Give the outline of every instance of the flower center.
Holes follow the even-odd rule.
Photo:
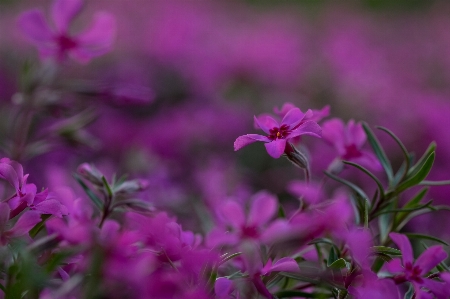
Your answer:
[[[269,130],[270,135],[267,137],[272,140],[281,139],[285,139],[290,132],[288,125],[282,125],[280,128],[276,127],[273,128]]]
[[[363,156],[362,155],[361,151],[357,148],[355,144],[350,144],[352,145],[347,145],[345,148],[346,152],[344,156],[342,157],[345,159],[357,158],[361,156]]]
[[[76,47],[77,46],[77,42],[68,36],[66,35],[59,35],[57,38],[57,43],[59,47],[60,52],[63,53]]]

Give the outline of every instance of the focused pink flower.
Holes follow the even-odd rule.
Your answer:
[[[353,120],[350,120],[346,126],[341,119],[336,118],[327,121],[322,125],[323,133],[322,132],[323,139],[335,148],[340,159],[350,161],[375,170],[381,169],[381,165],[375,156],[375,155],[368,151],[362,149],[367,137],[362,127],[361,123],[357,123]]]
[[[303,120],[309,118],[312,114],[311,109],[304,113],[298,108],[293,108],[284,116],[280,124],[275,119],[268,115],[264,115],[258,118],[255,115],[255,121],[258,125],[268,136],[264,136],[256,134],[249,134],[238,137],[234,144],[234,150],[236,151],[249,144],[259,141],[266,142],[265,146],[268,154],[274,158],[279,158],[285,151],[288,141],[293,138],[302,135],[309,135],[321,138],[322,131],[319,125],[313,121],[307,121],[303,122]]]
[[[407,237],[404,235],[396,233],[390,233],[389,236],[399,248],[402,254],[402,260],[400,263],[400,259],[395,259],[388,263],[387,267],[390,272],[397,274],[393,279],[398,283],[402,283],[408,281],[412,283],[416,294],[416,298],[428,298],[429,293],[425,292],[422,287],[426,288],[438,298],[448,298],[450,295],[450,287],[448,283],[435,280],[425,277],[429,272],[441,262],[447,258],[447,254],[443,248],[439,245],[431,246],[426,250],[414,261],[413,253],[411,245]]]
[[[73,19],[81,10],[83,3],[81,0],[56,0],[53,4],[51,10],[51,14],[55,28],[50,27],[45,19],[44,13],[38,9],[32,9],[21,14],[18,21],[19,26],[31,43],[37,46],[39,52],[42,58],[52,58],[60,62],[64,60],[67,55],[80,62],[86,63],[94,57],[102,55],[111,50],[116,30],[115,19],[111,14],[104,12],[97,12],[94,16],[94,20],[90,28],[74,37],[69,34],[69,26]]]

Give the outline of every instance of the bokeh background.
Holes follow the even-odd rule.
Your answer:
[[[159,207],[172,211],[187,229],[208,228],[205,209],[230,196],[244,201],[256,191],[263,189],[276,193],[287,206],[292,199],[285,189],[290,180],[302,178],[303,174],[284,159],[274,160],[268,156],[262,144],[254,144],[234,153],[233,142],[240,135],[257,132],[253,126],[253,115],[269,112],[287,102],[292,102],[304,111],[331,105],[331,117],[356,120],[387,127],[399,136],[409,150],[421,155],[433,139],[437,142],[437,155],[434,167],[428,179],[439,180],[450,179],[450,5],[444,1],[395,1],[383,0],[341,1],[189,1],[95,0],[86,2],[85,8],[71,28],[75,33],[87,27],[95,11],[104,10],[113,14],[117,21],[117,33],[114,50],[84,66],[71,60],[62,64],[57,83],[41,89],[46,105],[35,109],[35,119],[26,141],[30,144],[29,155],[18,157],[37,185],[43,187],[72,186],[77,194],[83,194],[70,175],[83,162],[93,163],[108,175],[125,173],[150,180],[150,189],[141,195]],[[2,155],[15,158],[10,145],[17,138],[20,115],[17,99],[25,66],[40,67],[37,50],[27,42],[17,26],[17,17],[24,9],[39,8],[49,12],[50,1],[0,0],[0,141]],[[333,149],[320,140],[306,137],[301,141],[310,156],[314,178],[319,179],[334,157]],[[441,229],[449,224],[445,211],[418,218],[415,224],[420,233],[430,231],[450,241],[450,233]],[[380,131],[378,135],[397,169],[403,154],[392,140]],[[428,196],[441,204],[450,204],[449,187],[433,187]],[[370,189],[374,187],[356,170],[346,170],[343,175]]]

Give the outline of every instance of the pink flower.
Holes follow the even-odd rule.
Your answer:
[[[346,126],[342,120],[336,118],[328,121],[323,124],[323,139],[335,148],[338,154],[340,159],[357,163],[362,166],[377,170],[381,169],[381,165],[373,153],[371,153],[362,149],[367,137],[360,123],[355,123],[355,120],[350,120]]]
[[[31,229],[38,223],[42,220],[38,212],[32,211],[28,211],[22,214],[18,220],[13,227],[8,229],[7,223],[10,218],[11,209],[9,208],[8,204],[4,203],[0,203],[0,245],[4,245],[8,243],[10,239],[23,236],[26,237]]]
[[[56,0],[52,6],[51,13],[53,20],[54,28],[50,27],[45,20],[44,14],[41,10],[33,9],[22,13],[18,21],[19,26],[31,43],[37,46],[40,55],[44,58],[53,58],[60,62],[64,60],[67,55],[80,62],[86,63],[94,57],[102,55],[111,50],[111,48],[115,34],[115,19],[111,14],[104,12],[97,12],[94,17],[94,20],[90,28],[74,37],[69,34],[69,25],[74,17],[78,14],[81,9],[83,4],[81,0]]]
[[[255,115],[255,121],[258,125],[268,136],[264,136],[256,134],[249,134],[238,137],[234,144],[234,150],[236,151],[247,145],[257,141],[261,141],[266,143],[265,146],[268,154],[274,158],[279,158],[285,151],[288,141],[293,138],[302,135],[311,135],[320,138],[322,133],[320,126],[314,121],[301,122],[305,119],[308,118],[312,115],[312,111],[310,110],[303,114],[299,108],[293,108],[284,116],[280,124],[269,115],[264,115],[258,118]]]
[[[425,277],[429,272],[441,262],[447,258],[447,254],[442,247],[438,245],[430,247],[426,250],[414,261],[413,253],[411,245],[407,237],[404,235],[396,233],[390,233],[389,236],[397,245],[401,251],[402,255],[402,263],[399,258],[393,260],[387,264],[388,271],[398,274],[393,278],[398,284],[407,281],[412,283],[416,294],[416,298],[421,298],[427,296],[426,292],[422,290],[422,286],[426,288],[438,298],[448,298],[450,295],[450,287],[448,283],[444,283]]]

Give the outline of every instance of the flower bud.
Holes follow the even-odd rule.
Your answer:
[[[103,186],[102,176],[103,176],[101,172],[96,168],[94,166],[87,163],[83,163],[77,168],[77,172],[84,178],[89,181],[93,184],[97,186]]]

